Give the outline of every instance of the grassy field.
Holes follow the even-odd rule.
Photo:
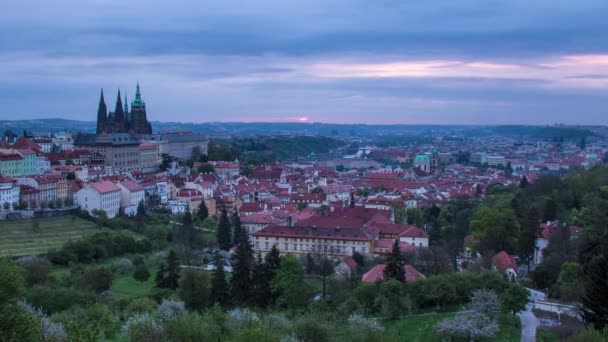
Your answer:
[[[95,233],[101,231],[95,224],[77,217],[69,216],[64,216],[60,217],[56,217],[32,220],[10,221],[4,221],[0,222],[0,256],[19,256],[37,254],[43,254],[51,249],[60,247],[66,242],[70,240],[76,240]]]
[[[393,321],[384,321],[385,331],[385,335],[400,341],[423,342],[441,342],[441,338],[436,335],[433,331],[433,327],[441,320],[452,317],[456,313],[440,313],[421,316],[415,316]],[[498,319],[500,326],[500,330],[494,339],[482,341],[495,341],[516,342],[520,341],[521,333],[521,327],[512,325],[512,317],[507,314],[501,314]]]
[[[559,340],[558,336],[552,331],[548,329],[543,328],[539,328],[538,330],[537,328],[537,341],[540,342],[558,342]]]

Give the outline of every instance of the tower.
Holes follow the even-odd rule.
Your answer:
[[[96,133],[99,134],[105,131],[106,127],[105,127],[107,120],[107,108],[105,102],[103,93],[103,89],[102,89],[99,103],[97,119],[97,128]]]
[[[147,119],[145,103],[142,99],[141,96],[139,83],[137,83],[135,97],[131,104],[130,124],[130,128],[134,134],[152,134],[151,126]]]
[[[127,126],[126,128],[126,123],[125,116],[120,93],[120,89],[119,88],[118,92],[116,105],[114,113],[114,132],[126,132]]]

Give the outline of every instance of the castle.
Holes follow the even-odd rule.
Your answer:
[[[137,83],[135,98],[131,104],[131,112],[129,112],[128,104],[126,94],[125,99],[124,108],[121,100],[120,89],[118,93],[115,110],[108,113],[102,89],[101,96],[98,109],[97,124],[96,134],[107,133],[132,133],[138,135],[148,135],[152,134],[151,124],[147,120],[145,103],[141,98],[139,83]]]

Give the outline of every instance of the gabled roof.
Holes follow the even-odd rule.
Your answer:
[[[492,265],[502,272],[506,271],[508,269],[513,269],[517,274],[517,266],[516,261],[514,256],[510,255],[505,251],[501,251],[492,258]]]
[[[94,189],[100,193],[106,193],[116,191],[120,191],[120,188],[115,184],[109,181],[103,181],[99,182],[94,182],[89,184],[94,188]]]
[[[379,264],[374,267],[369,271],[362,276],[362,282],[373,283],[380,280],[384,280],[384,270],[386,266],[385,264]],[[411,265],[404,265],[405,277],[406,282],[410,282],[420,278],[424,280],[425,276],[419,272]]]

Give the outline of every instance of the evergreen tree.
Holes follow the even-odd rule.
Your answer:
[[[582,314],[584,319],[587,324],[593,324],[596,328],[601,329],[608,326],[608,187],[604,186],[600,188],[600,196],[595,197],[591,202],[590,209],[589,225],[583,234],[579,239],[579,261],[583,268],[583,285],[584,291],[581,301],[583,307]]]
[[[402,256],[400,251],[399,240],[395,239],[391,253],[387,256],[386,261],[386,265],[384,271],[384,279],[388,281],[392,279],[397,280],[401,282],[405,282],[405,272],[404,267],[405,263]]]
[[[251,294],[251,274],[253,263],[253,254],[251,246],[247,237],[246,236],[242,236],[237,248],[235,256],[233,258],[233,271],[230,286],[231,284],[231,297],[235,304],[245,304],[250,300]]]
[[[252,300],[254,304],[262,308],[264,308],[272,304],[274,296],[270,287],[270,283],[273,275],[267,264],[262,259],[260,254],[258,254],[253,265],[252,274]]]
[[[528,212],[526,216],[520,233],[519,244],[519,253],[528,264],[529,268],[529,260],[533,257],[535,248],[535,242],[540,230],[538,210],[534,207],[531,207]]]
[[[313,257],[309,252],[306,256],[306,263],[305,272],[308,274],[312,274],[314,271],[316,267],[314,258]]]
[[[323,287],[322,288],[323,297],[325,300],[326,296],[326,284],[327,278],[335,273],[335,267],[332,261],[327,257],[323,257],[320,262],[319,265],[319,270],[318,272],[322,279],[322,283]]]
[[[212,276],[211,286],[210,299],[211,304],[218,304],[223,305],[227,303],[228,297],[228,284],[227,284],[223,265],[223,261],[218,253],[215,260],[215,269]]]
[[[241,240],[241,237],[244,235],[246,238],[246,232],[243,231],[239,214],[235,210],[235,212],[232,217],[233,237],[233,245],[237,245]]]
[[[160,264],[160,265],[155,277],[155,283],[157,288],[165,288],[165,277],[167,269],[166,270],[166,265],[162,260]]]
[[[178,295],[185,303],[188,309],[201,311],[208,304],[209,294],[209,282],[208,275],[205,271],[189,268],[187,268],[179,281],[179,286]]]
[[[182,219],[182,224],[176,230],[177,236],[173,240],[177,242],[181,248],[180,252],[185,262],[189,264],[192,258],[192,250],[197,248],[201,244],[199,231],[194,228],[193,222],[192,215],[188,209],[184,215]]]
[[[265,257],[265,262],[268,266],[269,269],[273,275],[274,275],[279,268],[280,266],[281,261],[280,256],[280,252],[276,246],[277,245],[273,245],[270,251]]]
[[[225,209],[223,209],[220,218],[220,220],[217,232],[217,239],[220,249],[225,250],[229,250],[231,242],[230,224],[229,220],[228,215]]]
[[[527,187],[529,183],[529,182],[526,176],[524,175],[521,180],[519,184],[519,188],[522,188],[523,189]]]
[[[197,216],[201,222],[205,220],[209,215],[208,209],[206,205],[205,200],[203,199],[200,204],[197,212]]]
[[[351,193],[350,198],[350,205],[349,203],[350,208],[354,208],[355,206],[355,200],[354,193]]]
[[[166,259],[166,263],[162,262],[155,278],[156,282],[156,287],[161,288],[168,288],[173,290],[177,288],[179,284],[180,271],[179,266],[179,261],[177,255],[174,250],[171,250],[168,255]]]

